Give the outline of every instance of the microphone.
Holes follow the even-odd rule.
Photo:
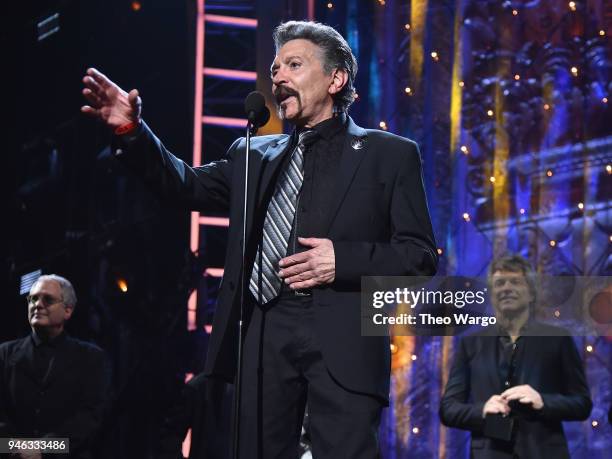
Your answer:
[[[255,129],[264,125],[269,121],[270,115],[270,110],[266,107],[264,95],[257,91],[253,91],[245,98],[245,112],[247,115],[248,120]]]

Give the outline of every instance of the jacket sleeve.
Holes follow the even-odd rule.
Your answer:
[[[209,163],[203,166],[191,167],[168,151],[143,121],[135,134],[128,136],[114,136],[111,147],[114,155],[132,171],[143,179],[146,184],[163,200],[178,204],[189,210],[226,211],[229,206],[233,158],[240,140],[236,140],[229,150],[225,159]]]
[[[105,353],[101,349],[88,349],[86,358],[82,358],[82,391],[78,396],[77,406],[73,415],[55,428],[53,432],[48,432],[44,437],[51,438],[70,438],[70,451],[75,453],[91,447],[100,431],[104,419],[108,412],[110,400],[109,394],[110,390],[110,366]]]
[[[563,390],[559,393],[541,393],[541,395],[544,405],[540,414],[543,418],[552,420],[565,421],[578,421],[587,419],[590,414],[592,407],[589,388],[585,376],[583,363],[573,339],[571,336],[563,336],[559,351],[563,377]]]
[[[484,403],[471,401],[470,360],[466,348],[465,340],[461,339],[456,351],[446,387],[440,403],[439,413],[441,421],[445,426],[469,430],[473,432],[481,432],[484,427],[484,420],[481,416]]]
[[[336,280],[341,283],[359,284],[362,276],[424,276],[436,274],[438,256],[424,189],[420,156],[417,145],[412,142],[405,142],[406,153],[402,158],[400,168],[393,184],[390,213],[391,236],[389,242],[347,241],[333,241],[336,263]]]

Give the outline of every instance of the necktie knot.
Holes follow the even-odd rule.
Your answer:
[[[300,133],[299,132],[298,141],[298,145],[303,145],[304,147],[308,147],[314,143],[317,139],[319,135],[317,131],[313,129],[309,129],[311,130],[305,130]]]

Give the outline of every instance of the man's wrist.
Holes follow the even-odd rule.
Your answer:
[[[139,117],[137,120],[126,123],[118,127],[114,130],[115,135],[122,135],[134,133],[135,130],[139,127],[141,123],[141,119]]]

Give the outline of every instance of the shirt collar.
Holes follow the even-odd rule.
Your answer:
[[[528,334],[533,327],[532,319],[528,319],[519,331],[519,335],[518,338],[519,338]],[[498,336],[503,337],[507,337],[509,338],[510,336],[507,330],[498,323],[497,322],[496,328],[497,326],[497,332]]]
[[[335,135],[343,129],[346,129],[347,123],[347,118],[346,113],[343,112],[335,114],[332,117],[320,122],[316,125],[310,129],[316,130],[319,136],[327,140],[329,140]],[[294,134],[296,139],[301,130],[296,129]]]
[[[33,331],[31,334],[31,337],[35,347],[39,347],[42,345],[46,345],[51,347],[55,347],[59,346],[63,342],[64,342],[66,337],[66,333],[64,332],[54,338],[47,340],[43,339]]]

